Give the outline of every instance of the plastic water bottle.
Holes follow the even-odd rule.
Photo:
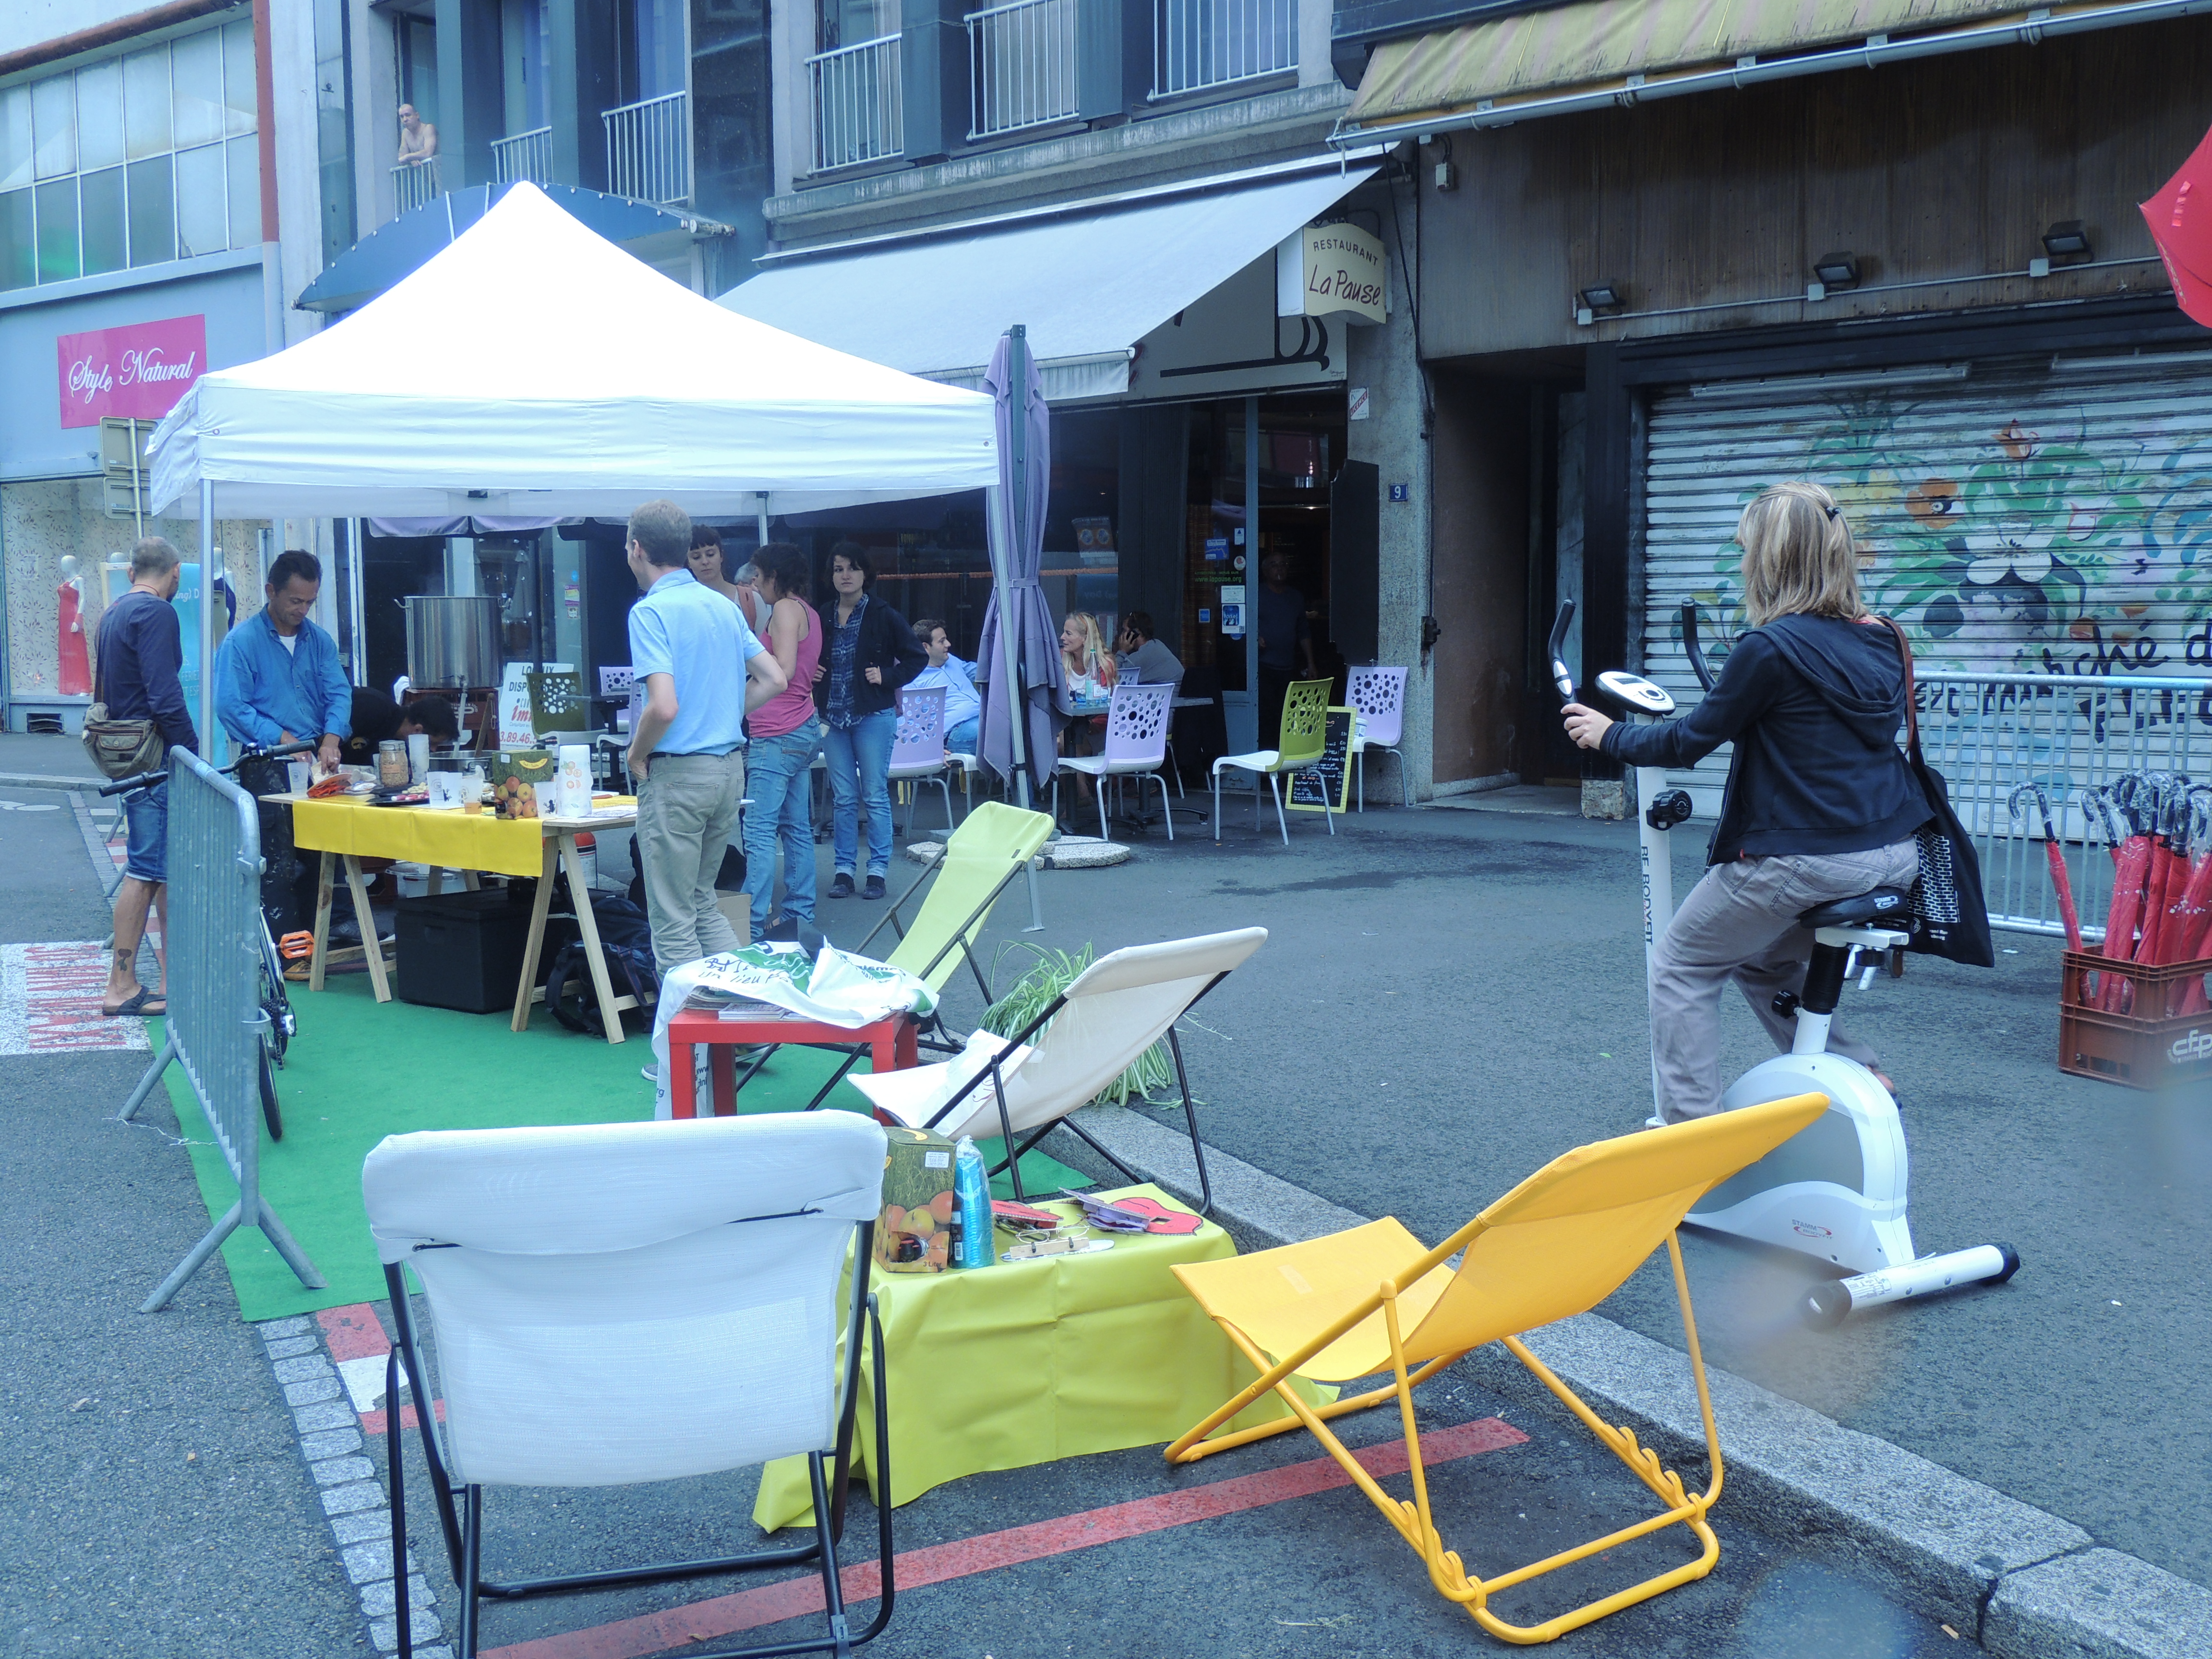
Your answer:
[[[957,1142],[955,1157],[955,1183],[956,1219],[958,1225],[952,1265],[962,1269],[993,1266],[995,1255],[991,1202],[985,1160],[971,1138],[963,1135]]]

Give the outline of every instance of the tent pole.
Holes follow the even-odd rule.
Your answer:
[[[367,658],[364,629],[365,625],[364,571],[366,519],[357,517],[348,520],[348,593],[353,678],[356,685],[366,685]]]
[[[200,483],[199,516],[199,706],[198,718],[200,758],[212,765],[216,758],[214,733],[215,680],[213,606],[217,601],[213,585],[215,560],[213,483],[204,477]]]
[[[769,494],[766,490],[757,493],[757,545],[766,546],[769,538]]]

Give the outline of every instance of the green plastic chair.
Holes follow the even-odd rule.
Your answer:
[[[1332,682],[1327,679],[1296,681],[1288,685],[1283,707],[1278,749],[1215,759],[1212,769],[1216,843],[1221,839],[1220,782],[1224,769],[1235,769],[1267,776],[1283,843],[1288,845],[1287,828],[1283,811],[1279,781],[1281,776],[1312,769],[1322,760],[1326,748],[1326,719]],[[1329,834],[1334,836],[1334,807],[1323,789],[1324,814]],[[1264,824],[1257,804],[1255,782],[1255,828]]]

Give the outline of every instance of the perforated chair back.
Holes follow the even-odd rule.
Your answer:
[[[975,914],[1025,863],[1041,849],[1054,824],[1049,815],[1024,810],[994,800],[979,803],[948,839],[936,875],[902,939],[884,960],[923,979],[933,991],[940,991],[954,972],[961,952],[947,947],[967,923],[966,941],[972,945],[988,918],[988,908]]]
[[[1323,679],[1292,682],[1287,688],[1281,718],[1276,770],[1295,769],[1321,760],[1326,750],[1326,716],[1332,682]]]
[[[1113,690],[1102,757],[1110,769],[1154,769],[1164,762],[1174,687],[1169,684],[1121,683]]]
[[[1348,670],[1346,702],[1360,715],[1360,739],[1364,744],[1381,748],[1394,748],[1402,738],[1404,703],[1408,672],[1405,667],[1367,666]]]
[[[787,1455],[832,1449],[840,1276],[856,1225],[878,1213],[886,1139],[874,1122],[854,1114],[819,1112],[673,1122],[422,1133],[386,1138],[364,1162],[362,1194],[382,1261],[414,1268],[429,1307],[448,1464],[456,1484],[584,1486],[642,1482],[726,1471]]]
[[[922,689],[902,688],[897,691],[897,721],[889,764],[890,775],[940,770],[945,763],[945,689],[940,686]]]

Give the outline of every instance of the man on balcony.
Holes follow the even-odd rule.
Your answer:
[[[434,124],[422,120],[411,104],[402,104],[398,112],[401,130],[398,161],[402,166],[422,166],[434,163],[438,150],[437,129]]]

